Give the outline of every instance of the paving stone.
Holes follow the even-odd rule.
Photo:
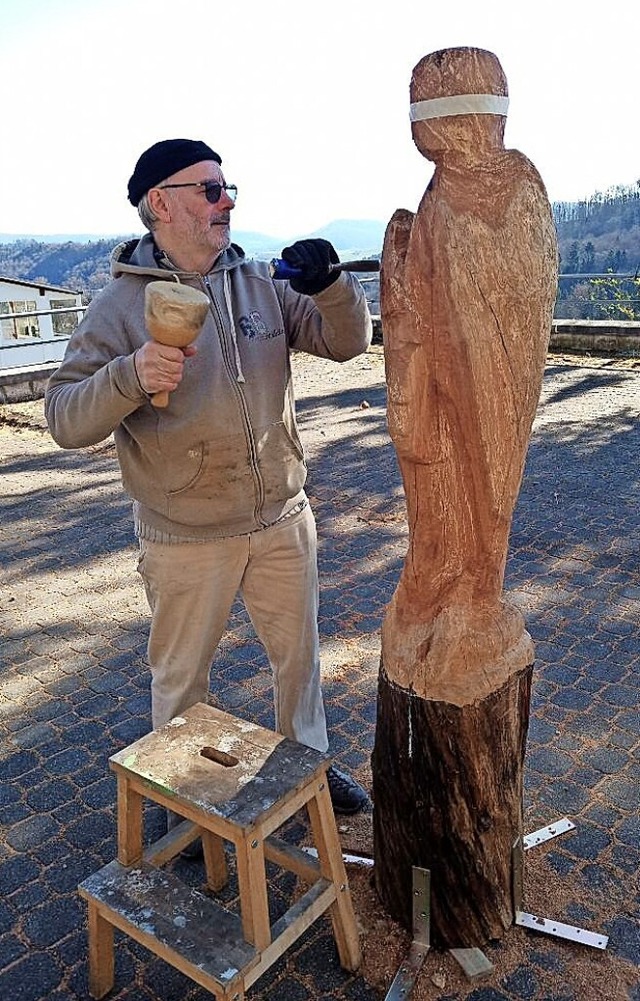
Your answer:
[[[637,735],[640,736],[640,713],[636,712],[621,712],[616,718],[616,724],[621,727],[628,730]]]
[[[627,761],[627,755],[620,751],[616,751],[609,748],[598,748],[591,751],[586,751],[583,759],[593,767],[606,774],[614,774],[624,767]]]
[[[468,1001],[510,1001],[510,998],[505,994],[493,988],[490,987],[486,988],[479,988],[468,995]]]
[[[615,835],[617,839],[627,845],[637,849],[640,848],[640,819],[637,815],[622,820],[615,828]]]
[[[0,824],[8,826],[17,824],[19,822],[31,817],[33,812],[24,802],[16,802],[0,809]]]
[[[3,780],[8,781],[24,775],[32,770],[39,763],[36,754],[31,751],[21,751],[14,753],[10,753],[3,757],[0,762],[2,771]]]
[[[49,946],[63,938],[75,929],[84,913],[84,909],[78,896],[74,894],[61,896],[56,900],[34,908],[25,918],[23,922],[23,931],[34,948],[43,948]]]
[[[360,978],[347,985],[343,993],[344,998],[348,1001],[378,1001],[379,993],[364,983]],[[456,1001],[451,995],[447,997],[443,996],[441,1001]],[[285,998],[289,1001],[288,995],[282,994],[281,997]]]
[[[635,965],[640,967],[640,930],[637,922],[621,915],[607,924],[605,930],[610,936],[609,947],[612,952],[616,953]]]
[[[66,778],[61,778],[53,782],[47,781],[27,790],[25,794],[25,801],[34,811],[51,812],[62,804],[66,803],[77,795],[77,787]]]
[[[613,706],[624,708],[637,706],[638,699],[637,696],[637,690],[628,685],[616,684],[618,685],[609,685],[604,688],[602,692],[602,697]]]
[[[532,951],[529,955],[529,960],[535,965],[542,969],[560,973],[564,968],[565,964],[561,957],[552,952]]]
[[[533,971],[527,966],[520,966],[511,974],[502,981],[502,986],[514,997],[520,999],[530,999],[534,998],[538,989],[538,981]]]
[[[296,971],[301,977],[307,974],[311,975],[318,991],[330,992],[343,984],[347,975],[336,962],[336,949],[333,937],[315,938],[301,949],[297,956]]]
[[[552,701],[559,707],[575,710],[585,710],[590,707],[592,700],[589,693],[580,690],[575,688],[563,688],[552,697]]]
[[[583,812],[583,816],[585,820],[593,822],[603,827],[608,828],[613,827],[618,819],[619,814],[616,810],[599,803],[595,803]]]
[[[80,747],[71,747],[64,750],[47,758],[44,768],[51,776],[66,776],[75,772],[86,761],[87,755],[87,749]]]
[[[14,962],[27,952],[26,946],[14,935],[5,935],[0,937],[0,971]]]
[[[77,930],[67,936],[62,940],[54,944],[49,951],[56,962],[62,967],[67,970],[80,963],[86,966],[87,960],[88,945],[87,934],[84,926],[81,931]],[[80,924],[84,925],[82,918]]]
[[[561,816],[579,814],[589,801],[588,791],[577,784],[567,780],[555,780],[543,786],[540,795],[540,801]]]
[[[625,810],[637,810],[640,803],[640,787],[637,780],[624,778],[614,777],[616,778],[608,778],[601,788],[602,793],[610,803]]]
[[[552,868],[561,875],[566,875],[572,872],[576,867],[576,861],[563,852],[555,851],[549,851],[546,857],[547,861]]]
[[[12,826],[6,838],[8,844],[17,851],[27,851],[53,836],[59,830],[59,826],[50,816],[35,815]]]
[[[114,815],[93,811],[89,814],[84,814],[81,819],[70,825],[67,834],[72,844],[80,848],[85,848],[110,836],[114,835]]]
[[[0,970],[0,996],[11,1001],[39,1001],[50,998],[62,979],[62,971],[49,955],[43,952],[35,952],[28,955],[4,970]]]
[[[21,797],[22,793],[17,783],[12,783],[4,782],[0,784],[0,807],[4,807],[18,801]]]
[[[35,863],[33,859],[22,855],[17,855],[0,862],[0,885],[3,895],[7,895],[31,881],[37,879],[41,871],[41,867]]]
[[[34,846],[30,851],[30,855],[39,863],[46,866],[54,862],[63,860],[73,853],[74,849],[64,837],[55,837]]]
[[[545,720],[537,718],[533,718],[530,722],[528,734],[529,743],[539,745],[546,744],[554,740],[557,733],[557,729]],[[527,759],[527,764],[529,763],[530,755]]]
[[[16,734],[14,740],[18,747],[23,748],[28,748],[36,750],[43,744],[57,736],[57,731],[55,727],[50,724],[42,722],[34,725],[25,727]]]
[[[632,874],[640,871],[640,848],[635,846],[614,846],[611,852],[611,858],[613,863],[620,869],[621,873],[627,873]]]
[[[573,767],[573,761],[571,757],[556,750],[543,747],[531,751],[528,756],[527,761],[529,767],[538,771],[547,776],[562,776],[570,772]]]

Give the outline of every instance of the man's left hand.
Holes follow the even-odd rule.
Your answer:
[[[288,264],[300,270],[301,276],[290,280],[290,284],[295,291],[308,295],[314,295],[326,289],[340,277],[340,271],[331,271],[331,265],[339,263],[338,255],[330,242],[320,238],[296,241],[292,246],[284,248],[281,255],[283,260]]]

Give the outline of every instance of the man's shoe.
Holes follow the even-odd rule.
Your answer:
[[[200,837],[198,837],[183,849],[180,851],[180,857],[190,860],[198,860],[204,858],[204,851],[202,841]]]
[[[333,764],[326,771],[331,801],[335,812],[347,815],[370,810],[372,805],[368,795],[362,786],[354,779],[340,770]]]

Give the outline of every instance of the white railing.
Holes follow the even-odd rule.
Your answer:
[[[22,335],[18,338],[0,339],[0,370],[57,363],[62,360],[70,333],[60,333],[53,336],[42,337],[37,335]],[[0,314],[0,321],[15,319],[23,320],[38,316],[52,316],[71,313],[78,314],[78,323],[88,306],[77,304],[73,306]]]

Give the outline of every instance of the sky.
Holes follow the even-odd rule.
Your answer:
[[[233,228],[284,237],[308,233],[336,219],[389,219],[396,207],[415,209],[434,169],[412,144],[409,120],[409,83],[413,66],[428,52],[464,44],[489,49],[497,55],[507,76],[511,98],[504,144],[525,153],[539,169],[552,201],[581,199],[617,184],[632,185],[640,178],[637,96],[640,55],[640,2],[617,0],[593,7],[577,0],[449,0],[443,3],[409,0],[179,0],[0,0],[2,131],[0,142],[0,233],[122,235],[142,231],[136,210],[127,202],[126,185],[140,152],[160,139],[183,137],[204,140],[222,156],[226,179],[239,185]]]

